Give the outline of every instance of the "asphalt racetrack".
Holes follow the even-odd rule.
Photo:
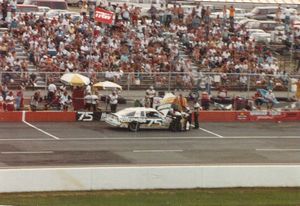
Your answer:
[[[0,123],[0,168],[7,168],[26,167],[102,166],[153,165],[205,165],[273,164],[300,164],[300,122],[270,123],[201,123],[201,128],[192,130],[188,132],[171,132],[167,130],[142,130],[136,133],[130,132],[126,129],[113,128],[102,122],[50,123]]]

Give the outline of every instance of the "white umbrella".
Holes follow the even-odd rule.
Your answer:
[[[176,96],[174,94],[170,93],[166,93],[162,100],[161,99],[161,104],[172,104],[173,102],[176,98]]]
[[[107,81],[103,81],[105,82],[99,82],[93,85],[93,87],[96,87],[104,89],[118,89],[122,90],[122,86],[119,85],[113,82]]]
[[[88,85],[90,83],[90,79],[87,77],[77,73],[68,73],[64,74],[61,78],[61,81],[70,85],[75,86],[79,86]]]

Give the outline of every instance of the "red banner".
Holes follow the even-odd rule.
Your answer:
[[[101,8],[96,8],[95,15],[95,21],[96,21],[107,24],[111,24],[113,23],[113,19],[114,13]]]

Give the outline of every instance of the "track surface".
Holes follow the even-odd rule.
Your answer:
[[[134,133],[121,129],[112,128],[102,122],[76,123],[34,123],[30,125],[23,123],[0,123],[0,167],[5,168],[44,166],[73,166],[120,165],[190,165],[239,164],[300,164],[300,123],[201,123],[201,129],[175,133],[165,130],[144,130]]]

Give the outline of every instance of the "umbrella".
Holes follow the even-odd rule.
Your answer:
[[[93,87],[103,88],[104,89],[118,89],[122,90],[122,86],[119,85],[113,82],[107,81],[103,81],[105,82],[99,82],[93,85]]]
[[[87,77],[77,73],[68,73],[64,74],[61,78],[61,81],[70,85],[75,86],[79,86],[88,85],[90,83],[90,79]]]
[[[264,89],[259,89],[257,90],[266,101],[267,99],[267,97],[268,91]],[[279,102],[276,98],[271,100],[274,104],[278,104]]]
[[[176,96],[174,94],[170,93],[166,93],[162,100],[161,99],[161,104],[172,104],[176,98]]]

